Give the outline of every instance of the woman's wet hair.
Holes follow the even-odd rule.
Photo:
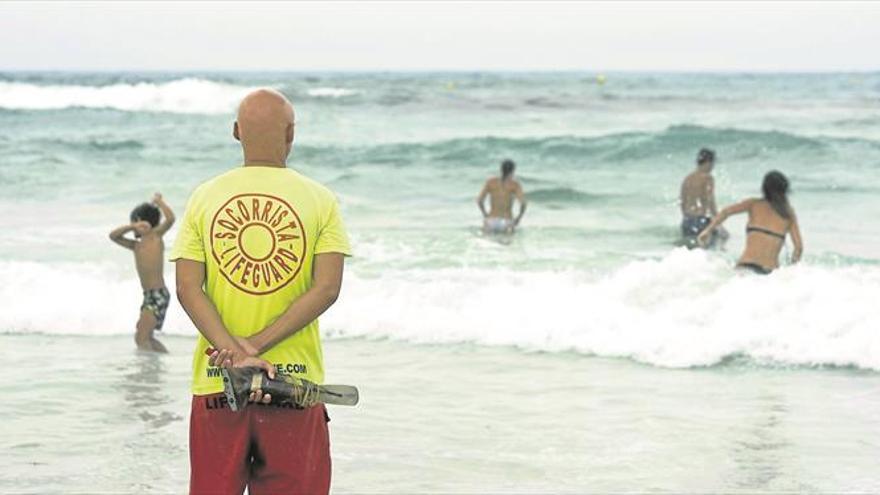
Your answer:
[[[160,217],[160,212],[157,206],[150,203],[143,203],[133,209],[130,215],[131,222],[144,221],[148,222],[152,227],[156,227],[158,225]]]
[[[512,174],[515,168],[515,164],[511,159],[507,159],[502,162],[501,166],[502,178],[506,179]]]
[[[767,173],[763,180],[762,188],[764,199],[768,201],[772,208],[782,217],[786,219],[792,218],[787,196],[789,188],[789,182],[785,175],[778,171],[774,170]]]

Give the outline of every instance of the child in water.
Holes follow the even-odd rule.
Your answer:
[[[153,336],[154,330],[161,330],[170,300],[170,295],[165,285],[163,275],[164,245],[162,237],[174,223],[175,218],[171,209],[164,201],[160,193],[155,193],[152,203],[144,203],[136,207],[130,214],[131,223],[116,228],[109,235],[112,241],[134,252],[136,267],[143,291],[143,302],[140,309],[140,316],[136,326],[135,340],[139,350],[167,352],[165,346]],[[134,233],[134,239],[125,236],[129,231]],[[160,224],[160,216],[164,218]]]

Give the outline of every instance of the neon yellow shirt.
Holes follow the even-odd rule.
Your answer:
[[[249,166],[232,170],[202,184],[192,193],[170,256],[171,261],[187,259],[205,263],[206,275],[205,292],[218,311],[227,330],[233,335],[246,337],[257,333],[274,321],[301,295],[311,287],[313,259],[316,254],[333,252],[351,255],[350,248],[335,197],[327,188],[287,168]],[[261,355],[280,370],[317,383],[323,383],[324,373],[318,321],[316,320]],[[193,358],[193,395],[203,395],[221,392],[223,388],[218,369],[209,366],[205,351],[211,344],[200,334]]]

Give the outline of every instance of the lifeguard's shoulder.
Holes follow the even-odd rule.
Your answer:
[[[298,172],[291,170],[295,180],[300,181],[302,187],[312,193],[318,199],[333,201],[336,201],[336,194],[329,188],[316,180],[306,176]]]
[[[292,169],[286,168],[281,176],[273,176],[274,181],[280,180],[283,188],[288,186],[292,189],[308,195],[317,200],[328,201],[336,201],[336,195],[327,187],[319,182]],[[209,196],[217,189],[228,190],[230,182],[237,183],[240,179],[239,175],[243,169],[238,167],[220,174],[203,182],[193,190],[191,196],[194,201],[202,197]]]

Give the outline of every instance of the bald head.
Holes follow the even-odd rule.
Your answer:
[[[280,93],[271,89],[259,89],[247,95],[240,103],[233,133],[234,137],[241,142],[244,154],[245,164],[251,163],[284,165],[292,147],[294,132],[294,111],[290,102]]]

